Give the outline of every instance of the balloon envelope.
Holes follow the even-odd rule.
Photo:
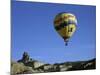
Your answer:
[[[64,12],[62,13],[57,14],[54,20],[54,27],[55,29],[58,33],[64,40],[65,42],[69,40],[69,39],[74,33],[76,29],[77,21],[77,20],[74,14]]]

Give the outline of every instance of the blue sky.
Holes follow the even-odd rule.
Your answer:
[[[86,6],[78,5],[60,4],[43,3],[31,2],[26,2],[16,1],[12,1],[11,11],[12,25],[12,48],[11,46],[12,54],[12,60],[17,60],[21,58],[24,51],[28,52],[31,58],[41,61],[51,63],[70,61],[75,61],[86,60],[90,59],[95,58],[96,55],[95,54],[96,49],[95,44],[96,40],[95,42],[96,36],[95,38],[96,28],[96,20],[95,22],[96,16],[95,18],[96,11],[94,10],[96,10],[95,6]],[[53,25],[54,17],[61,12],[69,12],[75,14],[78,20],[77,29],[75,33],[70,39],[68,45],[69,46],[65,46],[63,39],[61,38],[55,30]]]

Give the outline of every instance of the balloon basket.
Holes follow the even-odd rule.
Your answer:
[[[68,44],[68,42],[65,42],[65,46],[69,45]]]

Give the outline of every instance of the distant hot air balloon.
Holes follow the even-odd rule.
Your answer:
[[[74,14],[63,12],[58,14],[57,14],[54,20],[54,27],[55,29],[62,38],[64,39],[65,45],[69,44],[68,43],[69,38],[73,35],[76,29],[77,21],[77,20]]]

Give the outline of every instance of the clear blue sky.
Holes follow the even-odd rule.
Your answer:
[[[95,18],[96,11],[94,10],[96,10],[95,6],[88,6],[76,5],[58,4],[43,3],[31,2],[20,2],[12,1],[11,11],[12,25],[12,48],[11,46],[12,54],[12,58],[13,60],[17,60],[21,58],[24,51],[28,52],[31,58],[41,61],[50,63],[70,61],[75,61],[86,60],[90,59],[95,58],[96,55],[95,54],[96,48],[95,43],[96,36],[95,38],[96,28],[96,20],[95,22],[96,16]],[[69,46],[65,46],[63,39],[61,38],[55,30],[53,24],[54,17],[61,12],[69,12],[75,14],[78,20],[77,29],[75,33],[72,38],[70,38],[68,45]]]

